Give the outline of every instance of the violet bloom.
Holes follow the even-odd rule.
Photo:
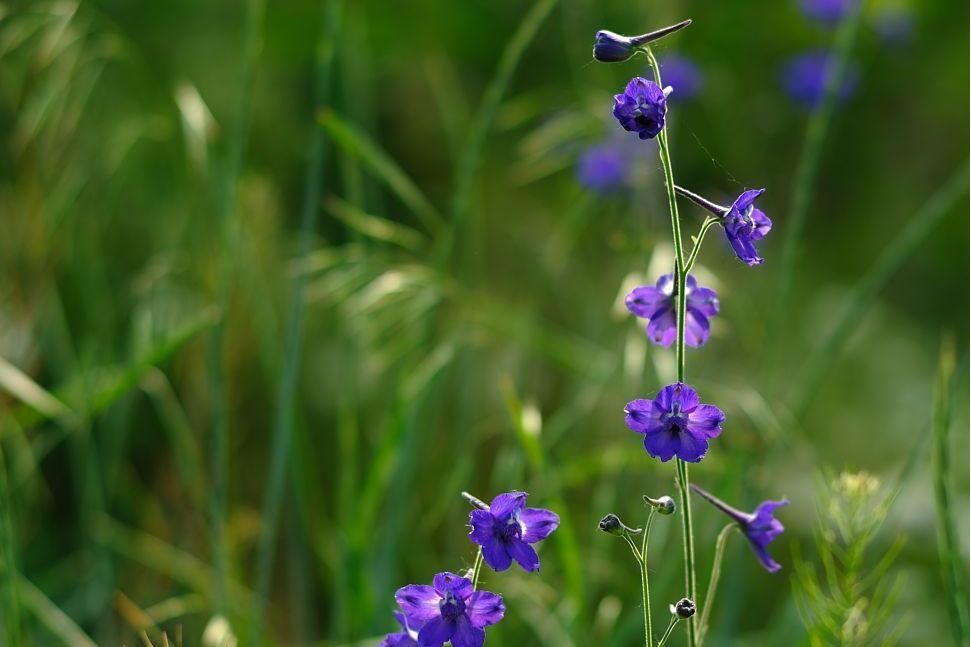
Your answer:
[[[827,82],[834,68],[835,60],[829,52],[810,52],[793,57],[783,68],[781,74],[782,85],[786,93],[792,100],[809,108],[816,108],[822,101],[826,90]],[[851,97],[858,83],[859,73],[855,67],[847,64],[841,86],[836,93],[841,104]]]
[[[402,627],[402,631],[390,634],[389,633],[377,647],[418,647],[418,632],[409,628],[407,620],[401,612],[395,611],[393,615],[395,619]]]
[[[603,144],[587,149],[579,158],[577,170],[577,177],[581,184],[593,190],[604,193],[617,189],[625,185],[629,177],[630,165],[630,160],[626,154],[617,147],[609,144]]]
[[[679,382],[663,388],[653,400],[639,399],[628,403],[625,408],[626,424],[631,430],[644,435],[644,446],[650,455],[665,462],[676,456],[680,459],[689,462],[700,462],[708,450],[708,440],[721,434],[721,426],[725,419],[724,413],[716,406],[701,403],[697,392],[688,385]]]
[[[691,24],[690,19],[649,33],[631,37],[625,36],[606,30],[598,31],[595,36],[595,43],[593,49],[593,56],[597,61],[609,63],[614,62],[622,62],[631,58],[639,49],[648,44],[675,32]]]
[[[655,344],[662,346],[670,346],[677,338],[677,321],[673,274],[661,275],[654,286],[641,286],[634,289],[625,299],[626,308],[635,316],[649,320],[646,330],[648,338]],[[700,347],[707,342],[710,332],[709,318],[719,313],[719,302],[716,292],[708,288],[700,287],[694,277],[689,275],[686,281],[686,293],[685,344],[694,347]]]
[[[663,90],[654,82],[640,77],[635,77],[627,85],[623,93],[614,96],[613,115],[625,130],[636,133],[641,140],[651,139],[657,136],[664,126],[664,121],[666,110],[666,98],[671,89]]]
[[[674,54],[667,54],[659,60],[663,82],[672,87],[674,91],[671,97],[671,101],[684,102],[693,100],[700,92],[704,84],[704,79],[701,71],[697,64],[687,57]]]
[[[829,26],[834,26],[839,23],[842,19],[848,15],[856,0],[800,0],[799,4],[802,12],[808,17],[816,20]]]
[[[692,489],[739,524],[741,530],[748,540],[761,564],[770,572],[777,572],[781,567],[768,553],[767,546],[784,531],[784,525],[773,516],[777,508],[788,505],[788,500],[762,502],[753,513],[746,513],[735,509],[699,487],[692,485]]]
[[[450,640],[453,647],[481,647],[485,639],[484,627],[498,622],[503,618],[505,607],[501,596],[487,591],[474,591],[472,583],[469,579],[447,572],[437,574],[433,579],[433,585],[408,585],[396,591],[395,598],[402,610],[409,626],[418,627],[417,644],[421,647],[440,647]]]
[[[760,240],[771,230],[772,222],[763,212],[754,206],[755,201],[766,189],[754,189],[745,191],[736,199],[723,218],[723,225],[729,242],[739,259],[751,266],[759,265],[764,261],[759,255],[754,243]]]
[[[513,559],[528,573],[539,569],[540,561],[532,545],[548,537],[559,525],[559,516],[550,510],[524,507],[527,495],[523,492],[510,492],[496,496],[486,509],[474,509],[469,514],[470,539],[481,547],[484,560],[494,571],[502,571],[509,568]]]

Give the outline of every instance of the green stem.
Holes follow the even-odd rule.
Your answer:
[[[654,518],[658,510],[652,507],[642,536],[642,542],[640,551],[641,557],[640,561],[642,589],[643,607],[645,630],[645,641],[647,647],[653,646],[653,628],[652,624],[649,579],[647,553],[649,536]]]
[[[679,618],[672,614],[672,618],[669,624],[661,638],[658,643],[657,647],[663,647],[667,640],[670,636],[679,620]]]
[[[709,229],[714,225],[718,224],[719,220],[715,218],[707,218],[703,223],[694,244],[691,252],[686,262],[685,274],[687,275],[692,269],[700,251],[704,239]]]
[[[684,255],[677,204],[677,199],[666,129],[662,129],[658,136],[659,152],[664,174],[672,226],[673,242],[676,256],[675,271],[676,276],[675,287],[677,294],[677,337],[676,352],[678,381],[683,382],[685,378],[685,333],[686,293],[684,286],[687,273]],[[694,568],[694,546],[690,504],[688,469],[684,461],[678,459],[677,463],[682,511],[685,586],[687,598],[696,601],[696,578]],[[650,47],[643,49],[654,72],[655,82],[663,88],[659,65]],[[688,647],[696,647],[696,623],[692,617],[688,622]]]
[[[476,555],[473,567],[472,582],[473,590],[477,590],[482,567],[483,557],[481,546]]]
[[[731,523],[724,527],[717,538],[714,559],[710,578],[703,605],[701,609],[701,616],[698,626],[698,644],[703,645],[707,630],[710,614],[713,606],[713,602],[720,576],[722,562],[728,538],[733,530],[737,529],[737,524]]]

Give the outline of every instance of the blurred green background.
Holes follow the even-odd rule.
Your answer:
[[[542,547],[542,573],[487,572],[483,585],[506,596],[507,618],[488,633],[491,645],[637,645],[642,635],[637,569],[622,543],[597,531],[599,517],[613,511],[635,526],[644,522],[640,494],[674,494],[674,467],[650,459],[622,421],[625,402],[652,394],[674,375],[673,350],[653,348],[621,302],[627,290],[669,268],[672,259],[664,190],[653,144],[623,141],[635,171],[626,186],[606,193],[582,186],[575,168],[585,149],[619,137],[610,100],[634,74],[648,74],[642,62],[596,65],[589,54],[597,28],[637,34],[691,16],[695,23],[656,49],[692,58],[705,80],[693,101],[672,101],[668,123],[677,182],[725,203],[747,186],[767,186],[761,205],[776,225],[762,247],[765,265],[751,270],[734,259],[717,230],[709,238],[696,274],[719,291],[723,308],[708,346],[688,353],[687,380],[728,413],[726,429],[692,479],[742,508],[787,495],[786,532],[772,547],[784,570],[765,574],[738,537],[729,546],[709,644],[809,645],[797,605],[794,559],[819,562],[814,532],[830,513],[816,496],[819,470],[864,470],[880,478],[882,495],[899,492],[859,569],[866,574],[900,537],[906,542],[887,568],[904,582],[892,615],[905,618],[900,644],[937,645],[953,641],[936,522],[931,420],[942,339],[954,338],[950,444],[949,513],[959,532],[959,571],[967,571],[968,487],[967,5],[939,0],[904,6],[914,22],[909,39],[887,44],[873,27],[883,4],[868,2],[849,56],[860,75],[853,95],[833,111],[793,263],[792,289],[781,287],[785,238],[811,111],[788,100],[779,71],[791,55],[832,47],[836,33],[804,17],[794,2],[445,1],[175,0],[164,2],[40,0],[0,3],[0,359],[3,644],[138,645],[142,629],[156,645],[181,634],[185,645],[219,644],[221,616],[243,644],[372,645],[393,626],[395,588],[472,565],[463,489],[487,500],[500,491],[526,489],[532,504],[557,509],[564,524]],[[661,517],[652,542],[654,614],[682,596],[680,529]],[[702,584],[723,519],[700,502],[695,509]],[[685,202],[681,220],[694,232],[701,214]]]

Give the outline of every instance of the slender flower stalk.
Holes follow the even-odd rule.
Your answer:
[[[710,615],[721,572],[721,567],[728,539],[731,533],[737,528],[736,524],[732,523],[725,526],[719,534],[716,541],[715,553],[709,583],[705,594],[704,605],[698,625],[698,645],[703,645],[707,632]]]
[[[640,553],[641,557],[640,561],[642,588],[642,596],[646,644],[649,646],[653,644],[653,631],[651,611],[648,563],[647,553],[649,536],[654,518],[657,513],[657,508],[651,507],[643,535]]]
[[[676,348],[677,377],[679,382],[685,382],[685,332],[686,292],[684,286],[687,275],[679,218],[674,178],[666,130],[662,129],[657,137],[661,163],[663,168],[670,212],[675,256],[677,319],[678,330]],[[696,599],[696,578],[694,562],[694,544],[690,502],[688,466],[680,457],[677,461],[677,466],[682,512],[684,571],[686,594],[689,599]],[[659,64],[649,45],[643,49],[654,72],[655,81],[658,86],[663,87]],[[688,619],[688,647],[697,647],[696,624],[693,619]]]

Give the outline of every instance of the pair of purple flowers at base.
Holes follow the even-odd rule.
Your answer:
[[[398,590],[395,597],[401,611],[394,614],[403,631],[388,635],[379,647],[439,647],[449,640],[453,647],[481,647],[485,640],[485,627],[500,622],[506,609],[500,595],[476,589],[471,579],[446,572],[435,576],[432,585],[408,585]],[[498,495],[487,505],[469,495],[463,495],[477,506],[469,515],[470,539],[480,547],[484,562],[496,571],[507,570],[515,560],[526,572],[536,572],[540,566],[539,558],[532,546],[548,537],[559,526],[559,516],[550,510],[525,507],[527,493],[515,491]]]

